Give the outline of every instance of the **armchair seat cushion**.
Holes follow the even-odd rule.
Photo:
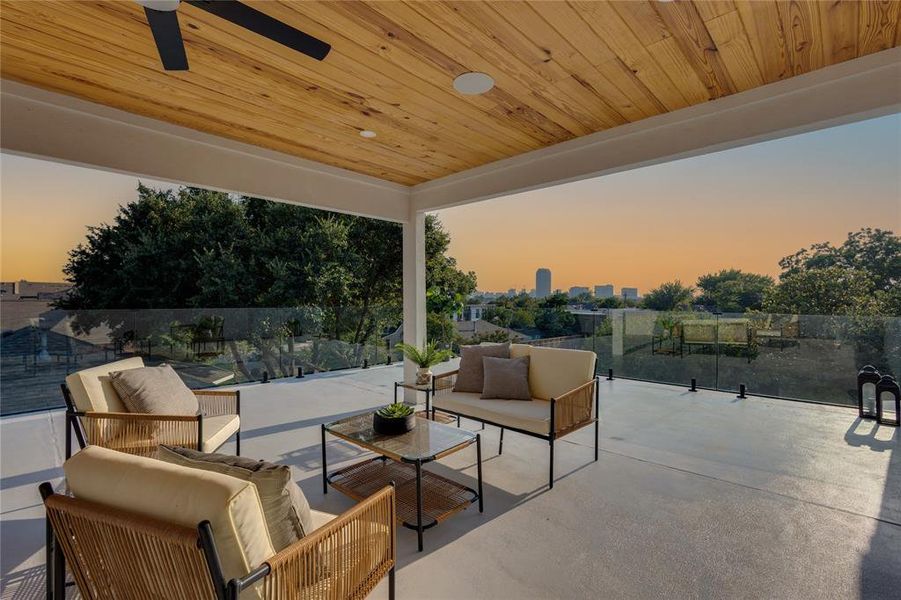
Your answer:
[[[249,571],[266,561],[275,553],[268,532],[257,489],[253,483],[223,474],[174,465],[152,458],[132,455],[96,446],[89,446],[63,464],[68,487],[75,497],[118,509],[192,528],[204,520],[210,521],[225,579],[245,576]],[[123,561],[135,558],[123,556]]]
[[[214,452],[219,448],[233,435],[240,429],[240,417],[236,415],[219,415],[221,416],[207,417],[203,418],[202,423],[202,431],[201,450],[204,452]]]
[[[479,393],[448,392],[435,395],[431,404],[438,410],[446,410],[501,425],[543,435],[548,435],[550,431],[550,405],[548,401],[538,399],[526,400],[482,400]]]

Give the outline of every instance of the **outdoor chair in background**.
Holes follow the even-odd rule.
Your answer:
[[[66,405],[66,459],[72,455],[71,440],[73,431],[81,449],[92,444],[132,454],[154,456],[160,445],[187,447],[207,452],[215,451],[234,435],[236,440],[236,454],[240,455],[240,392],[224,390],[192,390],[198,401],[200,411],[193,415],[167,415],[129,412],[110,382],[109,373],[144,367],[143,360],[138,356],[71,373],[61,387]]]

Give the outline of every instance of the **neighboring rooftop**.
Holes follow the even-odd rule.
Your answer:
[[[599,462],[592,462],[592,433],[588,427],[563,439],[556,454],[558,479],[553,491],[546,488],[547,443],[515,434],[506,435],[504,456],[496,456],[498,429],[488,426],[484,434],[485,514],[473,508],[429,531],[423,554],[416,552],[416,532],[398,527],[398,598],[557,598],[590,597],[642,598],[741,597],[764,598],[887,598],[901,588],[901,466],[898,430],[859,420],[854,409],[761,398],[736,399],[735,395],[617,379],[601,382],[601,453]],[[325,374],[242,387],[243,454],[291,465],[312,507],[338,513],[353,505],[346,496],[321,493],[319,424],[388,402],[402,370],[396,366]],[[2,531],[2,598],[30,598],[41,594],[44,520],[36,485],[47,479],[60,485],[63,433],[61,410],[0,420]],[[453,455],[430,468],[472,486],[476,478],[474,448]],[[360,449],[334,438],[328,442],[330,469],[360,459]]]

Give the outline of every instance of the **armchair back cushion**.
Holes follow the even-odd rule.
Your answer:
[[[96,446],[89,446],[65,462],[64,469],[68,487],[75,497],[119,509],[193,528],[206,519],[210,522],[226,581],[236,577],[242,577],[275,554],[269,535],[256,486],[252,483],[223,474],[184,467],[151,458],[127,454]],[[123,556],[121,560],[140,560],[140,558]]]
[[[512,358],[530,356],[529,373],[529,386],[533,398],[543,400],[556,398],[594,379],[594,372],[596,357],[594,353],[589,351],[533,346],[522,344],[512,344],[510,354]]]
[[[170,365],[165,364],[153,367],[145,367],[111,372],[109,376],[113,387],[129,412],[165,415],[196,415],[199,409],[198,400]]]
[[[144,367],[143,360],[139,357],[130,358],[83,370],[73,373],[66,377],[66,382],[77,410],[84,412],[92,411],[101,412],[129,412],[113,387],[110,378],[110,373]]]
[[[186,448],[162,445],[159,449],[157,458],[168,463],[225,474],[254,483],[257,487],[270,536],[274,548],[277,553],[313,531],[313,520],[310,507],[303,493],[293,480],[290,466],[270,463],[266,461],[215,453],[208,453]]]

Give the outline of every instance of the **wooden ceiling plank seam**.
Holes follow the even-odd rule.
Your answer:
[[[482,122],[480,118],[490,114],[483,106],[486,100],[478,98],[463,98],[450,94],[448,90],[420,78],[416,69],[409,69],[398,65],[341,33],[337,33],[321,20],[328,13],[322,12],[324,3],[318,2],[288,3],[277,3],[267,4],[267,9],[272,13],[279,9],[278,15],[289,14],[301,15],[313,25],[311,33],[321,36],[330,31],[336,58],[345,53],[352,62],[342,63],[341,68],[353,74],[355,66],[366,64],[366,60],[376,58],[380,63],[374,74],[381,78],[369,82],[365,76],[356,76],[359,84],[373,84],[375,91],[369,94],[378,97],[382,94],[390,94],[392,89],[399,88],[399,82],[404,82],[405,91],[421,95],[426,101],[425,105],[434,116],[435,107],[440,107],[442,115],[453,119],[471,132],[474,138],[482,138],[486,144],[504,144],[513,151],[520,152],[535,148],[538,141],[505,122],[493,119]],[[399,100],[391,97],[382,100],[389,104]],[[419,61],[418,66],[428,68],[427,64]],[[357,33],[366,34],[366,30],[360,29]],[[316,68],[322,68],[322,64],[330,61],[323,61]]]
[[[574,100],[565,86],[554,84],[546,78],[539,76],[521,56],[496,42],[491,36],[471,24],[449,8],[439,3],[404,2],[400,3],[375,3],[380,11],[390,10],[389,14],[406,19],[404,13],[415,14],[423,19],[423,25],[445,33],[462,46],[467,47],[482,57],[486,63],[481,60],[465,63],[477,65],[504,80],[515,79],[519,85],[529,88],[528,95],[536,99],[541,105],[554,107],[552,118],[571,131],[577,130],[583,135],[593,132],[597,125],[589,110],[581,103]],[[565,122],[559,120],[561,113],[565,118]],[[579,94],[585,93],[580,89]]]
[[[689,103],[676,85],[655,61],[613,9],[606,3],[581,0],[570,0],[571,4],[576,7],[583,19],[598,36],[603,39],[657,100],[668,111],[686,107]]]
[[[690,105],[711,100],[711,95],[706,86],[657,11],[648,3],[643,0],[636,2],[611,2],[610,4],[630,30],[678,88]],[[651,35],[646,31],[642,32],[642,28],[635,27],[636,23],[644,21],[652,18],[656,21],[658,27],[667,34],[665,35],[658,33]]]
[[[691,0],[701,18],[705,22],[732,12],[736,10],[735,3],[731,0]]]
[[[367,5],[387,18],[396,20],[406,28],[416,26],[423,30],[423,34],[440,45],[442,51],[455,59],[463,69],[453,75],[471,71],[491,73],[497,87],[512,93],[519,89],[520,100],[529,104],[535,111],[558,124],[574,136],[584,135],[592,131],[583,121],[569,111],[569,107],[548,98],[552,90],[539,81],[523,79],[520,74],[525,65],[512,56],[507,56],[499,52],[486,52],[484,45],[477,49],[480,32],[471,30],[469,39],[462,42],[450,27],[442,27],[431,19],[427,13],[418,11],[418,7],[434,6],[434,4],[419,3],[409,4],[402,2],[372,2]]]
[[[771,83],[791,76],[792,70],[786,38],[782,28],[782,24],[775,0],[733,0],[742,20],[743,25],[749,36],[749,42],[754,52],[765,83]]]
[[[705,84],[712,99],[729,95],[735,92],[736,88],[719,56],[717,48],[710,35],[694,4],[688,2],[657,4],[654,9],[659,13],[701,80]]]
[[[859,26],[858,55],[868,54],[886,49],[897,43],[896,38],[896,30],[901,13],[901,3],[896,0],[870,0],[859,5]]]
[[[631,122],[657,114],[661,111],[647,96],[644,90],[633,84],[634,74],[624,68],[618,56],[604,43],[594,33],[569,4],[565,2],[549,2],[531,0],[530,5],[543,19],[551,27],[571,42],[574,47],[606,82],[608,86],[605,90],[612,106],[626,119]]]
[[[203,106],[206,100],[202,96],[186,95],[187,90],[176,89],[167,94],[165,84],[149,81],[155,85],[162,85],[161,94],[153,100],[134,95],[130,90],[147,80],[138,73],[118,86],[109,84],[108,63],[94,63],[90,56],[69,54],[64,49],[44,43],[33,43],[30,47],[27,41],[19,40],[17,45],[6,43],[4,52],[8,55],[31,58],[42,70],[53,69],[56,74],[77,86],[86,83],[92,83],[94,89],[109,92],[100,96],[88,94],[96,101],[127,111],[131,105],[122,102],[121,98],[128,98],[132,103],[141,105],[146,116],[193,128],[198,116],[216,125],[214,129],[217,135],[241,141],[241,137],[235,135],[235,130],[241,130],[255,138],[256,145],[295,155],[297,145],[316,154],[321,162],[337,160],[350,165],[361,163],[358,158],[349,158],[343,153],[335,154],[323,151],[321,145],[313,146],[284,138],[275,132],[257,129],[241,123],[247,122],[240,117],[245,113],[240,109],[231,110],[220,105],[217,111],[210,113],[198,112],[191,107]],[[388,169],[382,165],[361,161],[384,176],[408,178],[405,173]],[[60,70],[63,67],[93,75],[91,80]],[[179,98],[186,101],[182,104],[168,104],[163,98]],[[56,90],[65,93],[73,94],[71,85]],[[226,120],[223,115],[232,115],[232,120]],[[331,147],[344,145],[335,142]],[[7,71],[4,76],[12,74]]]
[[[303,80],[292,81],[289,79],[287,83],[298,83],[304,90],[310,87],[320,87],[323,89],[327,89],[331,91],[331,88],[327,88],[318,83],[314,86],[313,83]],[[289,75],[288,71],[273,69],[271,73],[268,73],[272,76],[282,76],[297,77],[293,75]],[[457,150],[465,150],[467,147],[466,143],[453,141],[447,143],[452,143]],[[139,20],[135,22],[138,27],[135,31],[135,34],[142,33],[143,28],[147,26]],[[185,27],[185,37],[189,40],[191,39],[192,31],[191,27]],[[313,110],[309,110],[304,116],[308,119],[315,118],[316,112]],[[183,20],[190,24],[194,21],[189,14],[187,17],[183,16]],[[497,158],[496,154],[491,156],[486,156],[485,159],[489,161]],[[358,131],[362,128],[349,123],[348,125],[353,126],[353,131]],[[296,98],[295,103],[304,103],[304,99],[295,97]],[[372,113],[377,113],[384,114],[384,112],[376,109],[372,109]],[[400,120],[392,119],[395,124],[403,121],[403,119]],[[228,66],[228,61],[222,61],[223,66]],[[290,92],[285,92],[283,87],[280,93],[290,94]],[[169,76],[178,77],[180,74],[169,74]],[[207,43],[204,39],[203,47],[205,48]],[[235,39],[236,43],[241,40]],[[273,104],[277,103],[273,99]],[[310,106],[310,108],[315,108],[314,106]],[[264,108],[270,108],[272,107],[262,107]],[[352,108],[350,112],[354,112]],[[158,59],[154,58],[155,62]],[[205,22],[203,26],[206,26]],[[225,53],[225,50],[221,51]],[[351,132],[351,129],[347,130]]]
[[[737,9],[736,11],[726,13],[707,21],[705,25],[718,49],[721,58],[728,71],[737,90],[743,91],[764,85],[764,81]]]
[[[202,93],[206,91],[213,92],[216,96],[215,112],[191,112],[206,119],[218,118],[224,111],[238,119],[246,111],[247,98],[237,99],[222,91],[195,85],[188,88],[172,87],[167,84],[168,78],[154,69],[145,68],[133,73],[138,79],[132,78],[136,89],[141,82],[158,87],[159,97],[182,96],[188,105],[197,108],[209,105],[210,98]],[[106,77],[111,64],[115,67],[120,61],[133,65],[122,57],[105,55],[102,59],[92,58],[90,54],[73,53],[66,50],[69,45],[86,50],[93,49],[78,44],[71,36],[78,36],[77,32],[57,32],[52,36],[32,29],[34,38],[42,43],[30,50],[51,60],[53,55],[40,53],[41,48],[53,49],[58,56],[68,58],[68,63],[73,69],[93,67],[98,77]],[[311,134],[322,145],[342,148],[342,155],[353,155],[354,146],[332,136],[332,132],[306,123],[307,131],[297,133]],[[291,129],[291,125],[278,119],[271,110],[256,118],[255,123],[268,122],[269,128],[255,130],[270,137],[288,142],[280,133]],[[434,172],[447,171],[446,167],[409,157],[389,147],[379,147],[370,153],[394,160],[403,159]],[[120,53],[127,54],[128,49],[119,49]],[[13,19],[7,19],[10,25],[16,24]],[[130,88],[118,88],[121,92]],[[266,108],[257,106],[262,112]],[[183,95],[190,92],[190,96]]]
[[[339,68],[330,69],[321,63],[317,63],[314,68],[305,71],[319,86],[341,90],[347,90],[346,94],[366,102],[383,114],[390,114],[393,109],[408,113],[399,120],[410,120],[407,116],[417,116],[417,122],[421,125],[429,122],[425,114],[420,115],[408,109],[401,108],[400,104],[389,98],[380,98],[375,92],[384,93],[377,83],[371,90],[348,90],[348,70]],[[472,139],[479,139],[482,145],[495,149],[491,151],[495,159],[502,147],[497,144],[502,143],[508,148],[502,152],[508,152],[514,149],[497,137],[487,136],[466,126],[467,121],[457,118],[455,113],[451,112],[449,120],[459,122],[459,127],[452,127],[446,122],[443,128],[437,123],[433,124],[435,130],[429,129],[435,137],[452,139],[458,148],[465,148],[471,145]],[[209,27],[216,27],[216,20],[202,10],[194,17],[203,22]],[[429,112],[434,118],[434,98],[423,97],[428,104],[423,104],[423,113]],[[317,71],[329,70],[333,75],[336,70],[345,75],[342,80],[336,81],[328,75],[318,74]],[[366,77],[356,77],[356,83],[366,84]],[[342,59],[341,52],[336,52],[329,59]],[[303,66],[288,63],[294,69],[285,69],[286,73]],[[528,146],[518,146],[519,150],[532,147],[532,143]],[[506,134],[503,139],[510,139]],[[408,107],[413,105],[406,103]]]
[[[816,33],[819,29],[819,19],[814,16],[817,9],[816,3],[801,3],[794,0],[777,0],[777,8],[781,17],[783,31],[786,37],[793,74],[798,75],[823,67],[823,59],[822,48]]]
[[[511,91],[519,88],[524,98],[529,98],[532,106],[540,113],[553,120],[575,136],[585,135],[594,131],[585,122],[582,109],[573,110],[570,102],[561,102],[559,91],[543,79],[523,76],[529,67],[516,56],[501,48],[491,47],[490,42],[479,30],[470,30],[466,39],[461,39],[458,28],[452,23],[437,21],[437,14],[430,10],[439,5],[432,3],[374,2],[374,9],[392,18],[400,19],[407,27],[415,16],[419,21],[419,26],[429,30],[429,38],[440,37],[446,52],[454,43],[458,51],[467,55],[458,57],[458,61],[469,70],[490,73],[500,88]]]
[[[258,96],[254,90],[262,89],[261,81],[253,81],[253,76],[263,76],[263,71],[250,70],[246,76],[251,78],[244,87],[241,96],[235,96],[223,80],[209,78],[206,74],[221,75],[226,81],[239,80],[242,74],[240,70],[233,70],[231,60],[221,60],[219,68],[214,71],[195,69],[190,76],[191,81],[181,80],[192,86],[196,86],[239,102],[246,102],[273,119],[281,113],[272,106],[287,107],[272,99]],[[326,124],[333,122],[343,123],[349,132],[357,130],[345,115],[324,108],[326,114],[333,114],[332,118],[321,117],[322,108],[312,104],[302,95],[294,94],[290,86],[271,88],[276,81],[267,76],[264,81],[269,85],[273,96],[291,99],[292,104],[306,108],[296,116],[303,117],[306,127],[311,128],[320,136],[323,143],[339,144],[352,149],[355,145],[334,137],[335,133],[324,128],[319,122]],[[392,147],[390,137],[379,143],[368,144],[370,151],[396,159],[409,156],[399,151],[397,146]],[[111,55],[117,58],[139,55],[129,47],[119,45],[112,37],[94,38],[98,44],[108,44]],[[417,147],[409,147],[409,152],[432,153],[448,158],[459,166],[472,164],[445,150],[431,149],[416,141]],[[433,161],[424,156],[419,156],[418,166],[430,165],[435,172],[455,168],[439,161]],[[57,32],[58,37],[69,38],[78,33],[69,30]],[[288,121],[279,121],[277,127],[281,129],[291,129],[294,125]],[[159,73],[158,77],[169,77],[182,78],[188,76],[180,73],[168,74]],[[202,52],[206,44],[193,44],[195,56]],[[151,66],[143,71],[149,75],[160,72]],[[220,53],[211,53],[215,57],[228,58]],[[190,34],[186,32],[185,39],[190,40]],[[105,31],[96,35],[107,35]],[[74,39],[69,39],[73,43],[79,43]],[[292,118],[285,113],[284,118]]]
[[[539,13],[535,11],[530,3],[523,3],[521,10],[499,12],[495,9],[499,16],[526,37],[535,37],[544,36],[542,47],[550,52],[551,60],[556,62],[564,71],[568,71],[571,79],[576,82],[597,102],[598,116],[607,123],[605,129],[629,122],[612,104],[602,90],[611,87],[609,81],[598,73],[594,68],[568,40],[545,21]]]
[[[360,17],[362,22],[387,34],[393,43],[402,44],[412,53],[435,65],[440,70],[447,74],[446,79],[450,84],[452,75],[467,72],[467,67],[427,42],[405,27],[392,21],[364,2],[335,4],[334,8]],[[533,132],[542,143],[546,143],[550,140],[567,139],[575,135],[570,131],[525,103],[519,101],[502,87],[497,85],[483,96],[486,100],[493,100],[496,105],[495,110],[498,114],[491,113],[494,118],[505,117]]]
[[[859,15],[857,0],[831,0],[822,4],[819,9],[819,14],[825,64],[834,64],[855,58],[858,54],[857,49],[858,41],[857,36]]]
[[[525,36],[488,3],[446,2],[447,3],[420,5],[423,10],[438,11],[442,18],[464,24],[463,29],[481,32],[480,39],[495,47],[496,51],[508,54],[520,64],[522,72],[535,74],[538,81],[544,80],[555,91],[555,97],[566,100],[567,111],[575,116],[591,131],[601,130],[610,126],[611,121],[599,115],[595,104],[583,86],[571,78],[571,74],[551,59],[547,50]],[[431,17],[436,17],[435,12],[430,12]]]

